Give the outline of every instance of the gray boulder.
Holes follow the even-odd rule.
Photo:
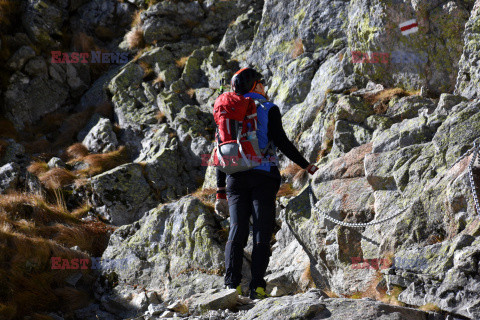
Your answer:
[[[235,289],[229,289],[221,290],[215,289],[211,289],[203,293],[198,294],[190,297],[186,302],[189,309],[190,313],[200,313],[204,312],[208,310],[213,310],[230,309],[236,307],[237,303],[238,294]]]
[[[144,176],[140,164],[131,163],[123,165],[94,177],[90,179],[92,190],[91,200],[96,210],[114,225],[122,225],[134,222],[141,218],[145,213],[157,204],[152,190]]]
[[[136,223],[118,228],[112,236],[109,244],[101,259],[118,259],[128,262],[128,267],[120,264],[107,265],[101,270],[105,274],[115,274],[118,279],[129,283],[134,282],[147,288],[157,291],[162,300],[173,301],[189,297],[196,293],[202,293],[210,289],[223,288],[223,279],[220,275],[223,267],[224,253],[224,243],[219,240],[212,209],[206,206],[195,198],[189,196],[174,202],[160,206],[152,210]]]
[[[405,120],[399,123],[393,125],[388,129],[378,134],[373,140],[373,148],[372,152],[376,153],[390,151],[416,144],[426,143],[432,140],[434,134],[427,125],[427,119],[422,116],[413,119]]]
[[[91,80],[90,77],[90,71],[88,66],[80,63],[81,64],[66,64],[66,78],[68,85],[70,89],[70,93],[74,98],[78,98],[89,88]]]
[[[143,126],[157,123],[156,116],[158,112],[158,108],[156,102],[156,90],[151,83],[143,82],[143,78],[145,73],[144,69],[138,64],[131,62],[121,68],[120,72],[109,82],[108,89],[113,96],[112,101],[114,108],[115,115],[118,120],[119,125],[123,128],[127,127],[131,127],[138,131]]]
[[[463,97],[459,96],[450,94],[442,94],[440,97],[439,101],[435,110],[436,113],[439,114],[446,116],[454,106],[455,106],[468,100]]]
[[[289,228],[286,222],[282,222],[280,230],[275,235],[276,242],[272,248],[272,253],[267,270],[265,279],[267,283],[267,292],[274,292],[277,296],[282,295],[305,291],[310,286],[314,284],[311,278],[310,261],[306,253]]]
[[[8,60],[6,65],[11,69],[16,71],[20,71],[22,69],[26,62],[35,57],[36,54],[34,50],[29,46],[23,46],[15,52],[12,57]]]
[[[28,2],[25,10],[22,15],[22,24],[32,42],[33,42],[43,48],[48,49],[60,47],[60,42],[54,38],[62,35],[62,28],[68,17],[68,11],[62,8],[53,3],[49,3],[42,1],[32,1]]]
[[[277,298],[266,299],[259,302],[240,319],[242,320],[265,319],[339,319],[351,320],[361,318],[372,320],[376,319],[389,320],[403,319],[422,320],[431,319],[429,313],[413,309],[384,304],[376,301],[347,299],[341,298],[333,299],[329,298],[325,298],[320,290],[313,290],[300,295]]]
[[[389,53],[389,59],[387,63],[353,63],[356,72],[388,87],[400,87],[412,90],[416,90],[424,86],[431,92],[437,93],[448,92],[454,90],[458,67],[458,61],[462,53],[463,45],[462,36],[468,17],[468,12],[461,3],[453,1],[446,2],[426,1],[404,2],[393,1],[386,4],[378,0],[373,1],[362,0],[351,4],[349,8],[348,43],[355,44],[355,48],[351,49],[367,55],[371,52]],[[406,35],[399,31],[399,24],[415,18],[418,25],[418,32]],[[444,39],[441,45],[430,46],[425,44],[436,43],[439,38]],[[378,8],[376,16],[369,16],[372,7]],[[348,59],[353,58],[348,54]]]
[[[10,84],[5,93],[6,116],[13,122],[16,128],[20,130],[24,128],[25,124],[30,124],[38,120],[43,116],[60,108],[69,96],[68,88],[61,83],[50,79],[43,75],[30,79],[23,73],[17,72],[12,76]]]
[[[477,0],[472,11],[471,11],[469,19],[465,26],[464,41],[463,53],[459,62],[458,61],[459,67],[457,81],[455,89],[455,93],[471,99],[479,97],[479,87],[480,73],[479,69],[474,65],[478,58],[478,46],[476,45],[478,42],[479,31],[478,27],[480,19],[480,2]]]
[[[47,65],[43,57],[35,57],[27,62],[25,66],[25,71],[28,75],[33,76],[41,75],[43,74],[47,74],[48,72]]]
[[[0,167],[0,194],[4,194],[5,193],[9,190],[15,189],[17,186],[19,182],[20,174],[20,167],[14,162],[3,165],[3,166]]]
[[[5,142],[6,142],[6,146],[5,148],[0,155],[0,166],[2,166],[9,163],[22,163],[25,156],[25,149],[23,145],[16,142],[15,140],[11,139],[6,139]]]
[[[101,118],[93,128],[89,132],[83,140],[83,144],[87,147],[90,152],[95,153],[105,153],[110,151],[114,151],[118,147],[118,143],[117,138],[113,130],[113,127],[109,119],[105,118]]]
[[[252,8],[248,12],[238,16],[232,25],[229,25],[219,45],[218,50],[225,52],[232,58],[235,58],[243,60],[247,57],[247,52],[253,40],[255,32],[258,27],[261,16],[261,12]]]
[[[364,144],[369,143],[372,137],[371,133],[366,129],[359,125],[341,120],[335,121],[335,127],[333,135],[333,143],[332,154],[335,155],[338,153],[345,153],[349,152],[352,148],[357,147]]]
[[[427,108],[430,114],[435,108],[435,106],[431,100],[420,96],[411,96],[402,98],[389,107],[387,110],[386,115],[396,122],[399,122],[408,119],[414,118],[419,115],[419,111],[423,108]]]

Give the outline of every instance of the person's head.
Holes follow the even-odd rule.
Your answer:
[[[251,68],[244,68],[235,73],[235,74],[232,78],[231,82],[231,86],[235,93],[243,95],[249,92],[256,92],[266,96],[265,91],[263,78],[262,74]]]

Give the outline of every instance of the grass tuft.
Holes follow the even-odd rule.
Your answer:
[[[287,181],[291,181],[296,174],[302,169],[301,167],[294,163],[290,163],[285,169],[281,170],[281,175],[286,178]]]
[[[131,26],[132,28],[136,28],[142,26],[141,15],[144,10],[140,9],[142,10],[136,10],[134,14],[133,14]]]
[[[86,169],[78,171],[79,175],[84,177],[89,176],[93,176],[104,172],[126,163],[130,162],[129,156],[127,150],[125,146],[120,146],[117,150],[106,153],[100,154],[90,154],[82,158],[77,159],[75,160],[82,161],[90,166]]]
[[[67,149],[65,153],[66,156],[69,160],[78,159],[85,157],[90,153],[87,147],[81,143],[76,143],[67,148]]]
[[[282,197],[292,197],[297,195],[298,194],[298,190],[294,189],[292,183],[283,183],[280,187],[278,192],[277,193],[277,198]]]
[[[166,116],[163,111],[158,111],[155,116],[156,120],[157,118],[157,122],[158,124],[162,123],[165,123],[166,121]]]
[[[369,105],[374,106],[374,110],[376,114],[383,114],[387,111],[388,107],[388,102],[394,98],[400,98],[404,97],[418,94],[418,92],[408,91],[403,90],[405,89],[397,88],[392,88],[386,89],[378,93],[374,94],[367,94],[363,96],[365,100]]]
[[[419,307],[420,310],[427,312],[438,312],[442,310],[436,305],[432,303],[428,303],[424,305]]]
[[[302,40],[299,38],[300,39],[296,39],[293,45],[292,52],[292,58],[295,59],[299,56],[304,53],[304,48]]]
[[[334,292],[329,289],[323,289],[322,291],[330,298],[339,298],[339,296]]]
[[[135,27],[127,33],[125,37],[128,45],[129,49],[139,49],[145,47],[145,44],[143,30],[141,27]]]
[[[49,167],[47,163],[43,161],[35,161],[34,163],[33,161],[27,169],[27,171],[33,174],[38,177],[39,176],[42,174],[46,173],[49,169]]]
[[[192,193],[192,196],[198,199],[204,204],[209,207],[213,209],[215,205],[216,197],[216,188],[202,189],[201,188],[196,191]]]
[[[179,68],[184,68],[187,62],[189,57],[187,56],[185,57],[183,57],[175,61],[176,66]]]
[[[44,173],[39,175],[39,179],[42,184],[49,189],[53,190],[62,188],[73,183],[77,177],[74,173],[66,169],[62,168],[53,168],[48,171]]]
[[[144,73],[143,79],[146,81],[148,81],[148,79],[152,79],[155,75],[155,73],[151,65],[144,61],[141,61],[137,64],[139,64],[142,69],[143,69]]]

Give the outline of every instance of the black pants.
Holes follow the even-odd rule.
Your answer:
[[[275,205],[276,195],[279,189],[280,184],[280,180],[259,173],[254,170],[243,172],[227,176],[227,184],[226,188],[230,215],[230,231],[225,251],[225,264],[226,270],[225,281],[225,285],[235,287],[240,284],[242,276],[241,272],[243,259],[243,250],[247,243],[249,232],[249,222],[251,214],[253,219],[253,245],[251,271],[252,279],[249,287],[254,290],[258,287],[265,287],[266,283],[264,277],[269,261],[271,253],[270,244],[275,222]]]

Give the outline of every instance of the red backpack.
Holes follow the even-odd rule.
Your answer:
[[[262,158],[262,154],[258,144],[258,140],[256,135],[257,125],[257,120],[256,105],[253,99],[244,97],[233,92],[228,92],[222,94],[216,99],[213,112],[215,121],[217,126],[216,142],[213,159],[213,165],[218,167],[222,171],[228,174],[251,169],[261,164]]]

